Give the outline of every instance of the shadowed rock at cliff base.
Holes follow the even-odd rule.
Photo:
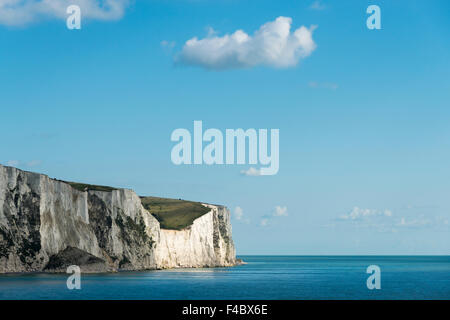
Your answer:
[[[71,247],[67,247],[67,248],[55,255],[51,256],[48,263],[43,271],[48,272],[56,272],[58,273],[63,272],[65,273],[68,267],[72,265],[79,266],[82,273],[103,272],[114,271],[107,265],[106,261],[105,261],[86,252],[77,248]]]

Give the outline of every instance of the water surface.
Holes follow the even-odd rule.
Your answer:
[[[231,268],[199,269],[180,269],[172,270],[82,275],[81,290],[68,290],[66,285],[67,275],[42,274],[8,275],[0,275],[0,299],[450,299],[450,256],[270,256],[240,256],[248,264]],[[381,290],[368,290],[366,284],[367,277],[366,268],[370,265],[378,265],[381,269]]]

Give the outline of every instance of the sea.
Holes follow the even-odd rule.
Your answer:
[[[247,264],[226,268],[180,269],[100,274],[82,274],[80,280],[81,288],[69,290],[66,283],[70,274],[0,274],[0,299],[5,300],[29,299],[36,300],[61,299],[65,300],[78,299],[137,300],[150,299],[154,300],[203,299],[247,300],[252,299],[273,300],[348,299],[352,300],[367,299],[439,299],[450,300],[450,256],[240,256]],[[379,266],[379,288],[368,289],[367,279],[374,274],[366,272],[369,266]]]

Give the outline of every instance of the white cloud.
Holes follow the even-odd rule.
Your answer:
[[[241,207],[237,206],[234,210],[234,215],[237,220],[241,220],[243,216],[243,209]]]
[[[288,216],[288,211],[287,206],[275,206],[277,207],[273,208],[273,212],[270,216],[269,214],[263,216],[260,222],[260,225],[263,226],[267,226],[274,218],[275,217],[283,217]]]
[[[349,223],[354,226],[368,228],[372,228],[377,230],[380,232],[397,232],[394,228],[393,212],[388,209],[383,210],[375,209],[365,209],[355,206],[352,210],[345,214],[339,216],[338,221]]]
[[[240,174],[247,176],[259,176],[261,175],[261,171],[260,170],[253,167],[251,167],[247,170],[241,170]]]
[[[339,218],[342,220],[355,220],[362,219],[375,216],[382,216],[391,217],[392,215],[392,211],[390,210],[364,209],[358,208],[360,207],[355,206],[349,213],[341,215]]]
[[[81,15],[82,19],[104,20],[113,20],[120,19],[124,14],[125,10],[129,3],[129,0],[0,0],[0,24],[12,26],[18,26],[25,25],[43,19],[49,19],[53,18],[60,19],[65,19],[69,16],[66,12],[68,5],[78,5],[81,10]]]
[[[240,206],[236,206],[234,210],[234,215],[235,219],[243,223],[248,224],[250,223],[250,219],[248,218],[244,215],[244,211]]]
[[[437,230],[448,230],[449,225],[448,223],[449,215],[423,214],[415,214],[412,212],[405,212],[405,214],[400,217],[396,218],[391,210],[366,209],[362,209],[358,207],[354,207],[351,211],[338,217],[338,221],[349,223],[354,226],[358,227],[371,228],[375,229],[381,232],[397,232],[400,230],[426,228],[433,228]],[[404,209],[410,211],[412,207]]]
[[[308,27],[302,26],[291,32],[292,19],[288,17],[279,17],[274,21],[267,22],[263,25],[251,36],[242,30],[238,30],[231,34],[227,34],[221,37],[217,36],[215,32],[208,32],[208,37],[201,39],[195,37],[187,41],[179,55],[176,57],[176,61],[181,64],[197,66],[209,69],[221,70],[228,69],[247,68],[259,65],[263,65],[282,68],[291,67],[297,65],[300,59],[307,57],[315,50],[316,45],[312,37],[312,33],[316,26]]]
[[[326,5],[324,4],[319,0],[315,0],[310,6],[309,8],[313,10],[317,10],[320,11],[326,9]]]
[[[274,210],[274,216],[288,216],[287,208],[285,205],[284,207],[280,206],[276,206]]]
[[[422,216],[409,218],[403,217],[400,220],[396,225],[398,227],[412,228],[416,228],[429,227],[434,225],[438,225],[440,219],[437,218],[433,219],[428,218],[422,215],[420,215]],[[445,224],[445,221],[440,221],[444,224]]]

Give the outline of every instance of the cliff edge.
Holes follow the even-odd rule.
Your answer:
[[[231,232],[230,213],[226,207],[207,204],[202,205],[209,209],[189,225],[179,230],[162,229],[160,223],[142,204],[141,199],[133,190],[107,188],[83,189],[66,182],[52,179],[47,176],[0,165],[0,273],[19,272],[64,272],[69,265],[79,265],[82,272],[107,272],[123,270],[141,270],[186,267],[186,268],[232,266],[236,264],[235,251]]]

